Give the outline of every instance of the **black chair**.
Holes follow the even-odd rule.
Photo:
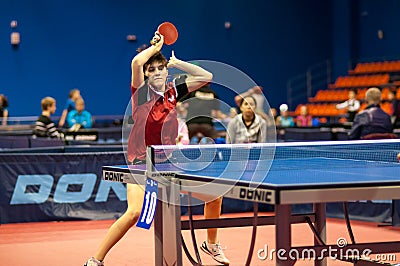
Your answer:
[[[292,128],[288,127],[290,128],[285,128],[285,133],[284,137],[285,141],[323,141],[332,140],[332,136],[331,131],[330,129],[320,128],[308,128],[294,127]]]
[[[64,140],[63,139],[53,138],[47,138],[34,137],[30,138],[30,146],[31,148],[46,147],[55,147],[64,146],[65,144]]]
[[[0,148],[6,149],[25,148],[29,148],[29,137],[27,136],[0,136]]]

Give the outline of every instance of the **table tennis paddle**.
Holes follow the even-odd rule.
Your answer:
[[[178,32],[175,26],[170,22],[164,22],[159,25],[157,30],[160,34],[164,36],[164,43],[167,45],[171,45],[176,42],[176,41],[178,38]],[[151,42],[152,46],[153,45],[158,41],[153,39]]]

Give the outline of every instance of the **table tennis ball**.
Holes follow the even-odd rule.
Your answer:
[[[285,112],[288,111],[288,105],[286,104],[281,104],[279,108],[281,112]]]
[[[231,28],[231,23],[228,21],[226,21],[224,25],[226,29],[227,29]]]
[[[400,162],[400,153],[398,153],[397,156],[398,161]]]

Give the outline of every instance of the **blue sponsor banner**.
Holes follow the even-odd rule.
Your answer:
[[[0,154],[0,224],[10,223],[48,221],[91,220],[116,219],[125,212],[127,206],[126,197],[126,185],[121,183],[102,180],[102,166],[109,165],[118,165],[125,164],[125,158],[123,152],[100,152],[96,153],[74,153]],[[391,223],[396,226],[400,226],[400,201],[378,202],[374,201],[360,202],[349,202],[349,208],[351,219]],[[223,213],[251,211],[253,203],[225,198],[223,206]],[[330,203],[327,207],[328,217],[343,218],[342,204]],[[150,204],[153,197],[158,198],[152,193],[158,191],[155,184],[148,183],[148,203]],[[310,206],[306,205],[294,206],[294,213],[308,211]],[[144,223],[149,227],[154,216],[147,214]],[[147,205],[150,210],[155,212],[155,205]],[[201,208],[198,214],[203,213]],[[139,222],[143,219],[141,215]]]
[[[0,223],[34,222],[42,221],[77,220],[89,220],[112,219],[119,217],[126,209],[126,185],[121,183],[102,180],[102,165],[118,165],[126,163],[123,152],[103,152],[96,153],[67,154],[63,153],[41,154],[0,154],[0,175],[2,182],[0,182]]]

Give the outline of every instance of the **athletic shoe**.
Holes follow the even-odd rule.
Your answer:
[[[86,266],[104,266],[104,263],[103,262],[98,260],[93,257],[92,257],[83,265]]]
[[[204,241],[201,245],[201,249],[206,253],[211,256],[212,256],[213,259],[220,263],[224,265],[229,265],[230,263],[230,261],[226,258],[222,249],[222,248],[219,243],[214,244],[210,244],[206,241]]]

